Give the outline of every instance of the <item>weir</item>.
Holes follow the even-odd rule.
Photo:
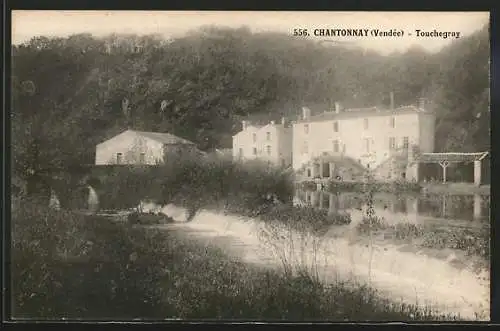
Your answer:
[[[199,238],[205,243],[208,238],[212,244],[218,245],[229,254],[239,256],[244,262],[281,268],[283,256],[295,267],[315,268],[324,282],[334,282],[341,280],[370,284],[386,297],[391,298],[397,303],[402,299],[404,303],[429,306],[443,313],[460,314],[462,318],[475,319],[476,313],[486,320],[489,315],[489,278],[486,270],[479,275],[468,269],[460,270],[446,260],[420,254],[416,251],[400,251],[397,246],[388,244],[382,246],[378,245],[371,247],[351,241],[350,237],[320,237],[305,234],[289,229],[284,225],[270,232],[275,234],[272,240],[265,240],[266,225],[256,220],[204,210],[200,211],[191,222],[186,222],[187,210],[169,204],[161,210],[178,222],[167,226],[185,231],[194,239]],[[233,238],[235,245],[227,245],[227,238]],[[432,277],[429,277],[429,270],[432,270]]]

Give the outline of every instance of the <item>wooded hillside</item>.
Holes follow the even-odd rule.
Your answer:
[[[23,45],[13,46],[12,69],[12,141],[15,170],[20,171],[71,163],[92,163],[95,144],[129,127],[141,130],[169,132],[194,141],[203,149],[230,146],[232,134],[240,130],[240,119],[248,115],[268,113],[279,116],[297,116],[302,105],[339,101],[346,106],[389,105],[389,92],[394,91],[396,105],[414,104],[419,97],[426,97],[438,115],[437,151],[487,151],[490,145],[489,126],[489,36],[487,27],[469,37],[459,39],[435,55],[415,47],[406,52],[383,56],[374,52],[321,45],[275,33],[253,33],[247,28],[233,29],[204,27],[178,39],[165,40],[157,36],[111,36],[101,39],[84,34],[63,38],[35,38]],[[122,103],[125,97],[130,102],[125,112]],[[108,45],[114,45],[108,53]]]

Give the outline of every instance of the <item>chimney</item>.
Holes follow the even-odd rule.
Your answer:
[[[245,130],[247,127],[247,121],[244,121],[243,119],[242,124],[242,130]]]
[[[335,113],[338,114],[339,114],[341,107],[339,102],[335,102]]]
[[[310,109],[306,107],[302,107],[303,113],[303,120],[307,120],[309,119],[311,114],[311,110]]]
[[[418,108],[421,110],[425,110],[426,102],[425,98],[421,98],[420,97],[419,102]]]
[[[394,110],[395,105],[394,102],[394,92],[391,91],[390,94],[390,110]]]
[[[284,125],[285,125],[286,121],[285,117],[282,117],[281,120],[281,124]]]

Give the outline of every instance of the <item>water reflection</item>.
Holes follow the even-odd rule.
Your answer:
[[[429,194],[417,196],[413,195],[399,195],[379,192],[373,195],[373,206],[376,216],[381,217],[390,223],[404,221],[414,223],[420,223],[431,220],[480,221],[475,223],[488,224],[489,220],[490,201],[489,196],[482,196],[478,194],[464,195],[451,195]],[[294,201],[294,205],[309,205],[315,208],[327,210],[331,213],[336,212],[346,212],[357,218],[362,218],[367,208],[366,198],[361,193],[353,192],[332,193],[324,191],[309,191],[297,190]]]

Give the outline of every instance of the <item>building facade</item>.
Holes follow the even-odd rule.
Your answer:
[[[169,157],[189,156],[193,156],[201,154],[194,143],[182,138],[167,133],[147,132],[131,130],[127,130],[97,145],[96,150],[95,165],[123,164],[135,165],[152,165],[165,163]]]
[[[269,162],[277,166],[284,167],[290,167],[292,164],[292,153],[293,149],[292,128],[287,124],[285,119],[282,119],[281,123],[276,123],[273,121],[265,125],[255,125],[242,120],[242,130],[233,136],[233,160],[250,160],[257,159]]]
[[[327,177],[332,176],[332,170],[324,171],[325,166],[322,162],[311,164],[311,160],[315,160],[325,155],[348,159],[375,173],[387,179],[394,177],[393,170],[396,163],[401,164],[401,158],[406,159],[399,175],[408,178],[418,176],[418,164],[412,161],[413,153],[417,150],[425,153],[434,152],[435,115],[422,107],[406,106],[389,109],[368,108],[360,109],[341,109],[340,104],[336,103],[335,110],[322,113],[312,116],[310,110],[304,106],[301,118],[293,125],[293,167],[296,172],[307,167],[307,177]],[[331,167],[333,162],[329,162],[327,167]]]

